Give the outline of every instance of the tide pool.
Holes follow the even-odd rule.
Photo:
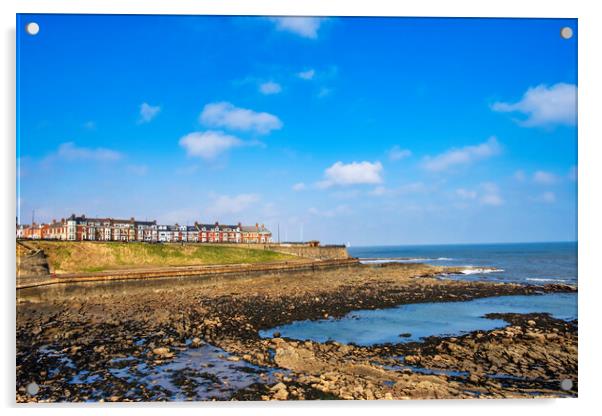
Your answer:
[[[524,296],[504,296],[484,298],[461,302],[444,302],[409,304],[387,309],[354,311],[339,319],[332,318],[315,321],[303,320],[259,332],[262,337],[273,337],[274,332],[278,332],[284,337],[301,340],[310,340],[318,342],[335,341],[342,343],[352,343],[362,346],[385,343],[400,343],[420,340],[429,336],[456,336],[478,330],[491,330],[509,325],[506,321],[499,319],[488,319],[483,316],[490,313],[547,313],[556,318],[566,320],[577,319],[577,293],[555,293],[551,294]]]

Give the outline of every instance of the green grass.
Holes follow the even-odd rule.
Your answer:
[[[145,268],[167,266],[207,265],[274,262],[287,260],[298,259],[298,257],[266,250],[261,245],[255,249],[224,246],[216,246],[205,244],[162,244],[103,242],[71,242],[37,241],[30,244],[41,249],[46,253],[51,271],[57,273],[94,272],[130,268]]]

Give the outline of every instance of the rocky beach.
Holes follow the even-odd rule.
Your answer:
[[[460,273],[461,269],[410,263],[354,265],[329,270],[269,273],[237,278],[186,278],[149,281],[66,284],[17,291],[17,374],[16,397],[18,402],[225,400],[396,399],[573,397],[577,395],[577,320],[562,320],[545,313],[500,313],[485,316],[489,319],[502,319],[504,326],[490,330],[479,330],[452,336],[427,337],[418,341],[402,342],[409,334],[399,333],[399,342],[369,345],[292,339],[275,332],[262,338],[260,332],[298,321],[338,319],[353,311],[382,309],[411,304],[461,302],[491,297],[525,295],[534,296],[557,293],[576,293],[576,286],[556,283],[537,285],[446,279],[441,276]]]

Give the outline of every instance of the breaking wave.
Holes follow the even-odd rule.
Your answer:
[[[452,258],[442,257],[437,258],[360,258],[360,264],[373,264],[394,263],[413,263],[417,262],[440,261],[452,261]]]
[[[466,269],[461,271],[460,273],[466,275],[480,274],[493,273],[502,272],[506,271],[504,269],[488,268],[472,268],[470,269]]]
[[[527,281],[546,282],[566,282],[569,280],[564,279],[550,278],[526,278]]]

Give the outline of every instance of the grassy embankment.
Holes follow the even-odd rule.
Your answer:
[[[169,244],[81,242],[31,241],[26,244],[32,248],[44,250],[49,262],[50,271],[56,273],[97,272],[111,270],[135,268],[146,268],[168,266],[182,266],[224,264],[259,263],[298,259],[298,257],[266,250],[261,247],[255,249],[194,244]]]

